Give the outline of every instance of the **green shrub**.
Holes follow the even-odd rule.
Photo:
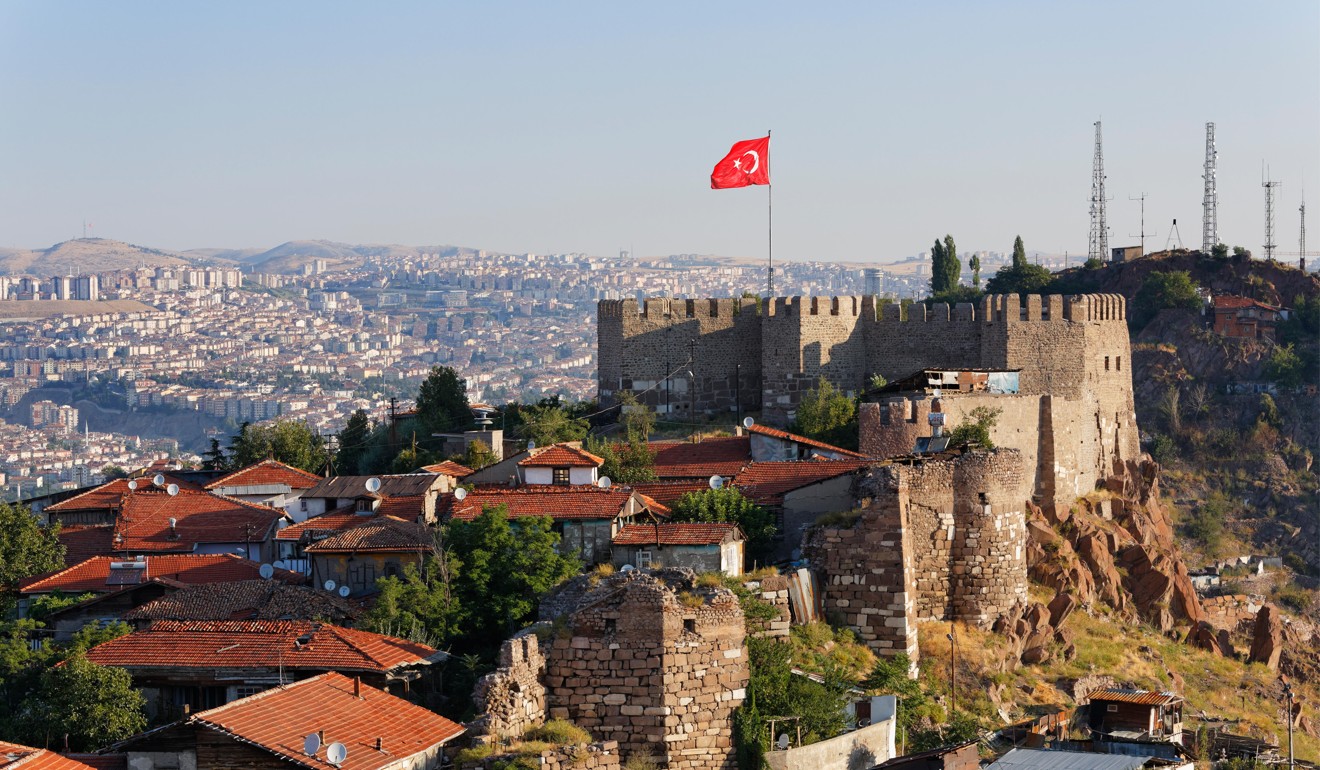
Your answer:
[[[489,745],[482,745],[462,749],[454,756],[454,765],[459,766],[465,763],[474,762],[478,762],[494,754],[494,748]]]
[[[524,735],[524,741],[541,741],[559,746],[570,745],[586,745],[592,743],[592,737],[588,731],[566,720],[558,719],[548,721],[542,725],[528,730]]]

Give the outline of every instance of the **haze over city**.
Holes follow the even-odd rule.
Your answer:
[[[1177,217],[1184,245],[1199,245],[1205,121],[1217,123],[1221,238],[1259,252],[1263,237],[1262,161],[1280,181],[1276,239],[1284,252],[1297,249],[1297,207],[1306,180],[1320,184],[1319,4],[1298,0],[1258,5],[1226,2],[851,4],[829,6],[673,3],[663,5],[236,3],[217,5],[0,3],[0,100],[8,117],[0,128],[0,246],[38,248],[81,235],[84,220],[94,235],[169,249],[262,247],[305,237],[358,243],[455,244],[508,252],[765,255],[767,190],[710,191],[709,170],[731,144],[772,130],[775,257],[885,262],[922,251],[947,231],[965,248],[1007,251],[1019,232],[1033,251],[1086,253],[1093,122],[1103,119],[1112,246],[1136,240],[1143,192],[1149,249],[1162,248]]]

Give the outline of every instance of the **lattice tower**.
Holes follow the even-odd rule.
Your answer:
[[[1095,121],[1095,142],[1093,160],[1093,173],[1090,212],[1090,231],[1088,253],[1089,258],[1104,261],[1109,260],[1108,235],[1106,212],[1105,177],[1103,163],[1102,136],[1101,122]]]
[[[1283,184],[1267,178],[1262,183],[1265,193],[1265,242],[1263,246],[1266,260],[1274,261],[1276,245],[1274,239],[1275,214],[1274,209],[1274,191]]]
[[[1217,198],[1216,175],[1217,152],[1215,144],[1215,123],[1206,122],[1206,144],[1204,169],[1203,226],[1202,252],[1209,255],[1218,242],[1217,231]]]

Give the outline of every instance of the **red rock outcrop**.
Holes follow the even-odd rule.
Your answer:
[[[1266,604],[1256,615],[1252,644],[1248,658],[1249,662],[1265,663],[1273,671],[1278,671],[1280,659],[1283,649],[1283,623],[1278,608],[1272,604]]]

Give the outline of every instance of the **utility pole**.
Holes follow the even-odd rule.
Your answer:
[[[1263,245],[1266,259],[1273,262],[1276,245],[1274,241],[1274,224],[1275,220],[1274,209],[1274,190],[1281,186],[1282,182],[1275,181],[1269,178],[1268,168],[1265,168],[1262,186],[1265,190],[1265,241]]]
[[[1215,123],[1206,122],[1206,143],[1204,171],[1203,226],[1202,252],[1208,256],[1218,242],[1217,229],[1217,195],[1216,178],[1217,152],[1215,144]]]
[[[951,646],[950,675],[951,712],[956,719],[957,712],[956,677],[956,644],[955,629],[952,623],[950,625],[950,632],[946,634]]]
[[[1145,254],[1145,240],[1148,234],[1144,231],[1144,202],[1147,196],[1144,192],[1140,196],[1135,198],[1130,196],[1128,200],[1139,200],[1141,204],[1141,231],[1139,235],[1135,234],[1129,234],[1129,237],[1140,237],[1141,241],[1141,246],[1143,257]],[[1153,233],[1149,235],[1155,235]]]
[[[1093,172],[1090,211],[1090,231],[1088,253],[1088,258],[1107,262],[1110,258],[1108,243],[1108,232],[1106,212],[1105,175],[1103,165],[1102,134],[1100,120],[1094,123],[1095,139],[1093,159]]]
[[[1299,250],[1300,258],[1299,267],[1304,273],[1306,269],[1305,257],[1306,259],[1306,239],[1305,216],[1305,211],[1304,190],[1299,208],[1300,217],[1299,238]]]
[[[1288,731],[1288,740],[1289,770],[1295,770],[1294,747],[1293,733],[1294,731],[1294,693],[1290,682],[1286,676],[1282,677],[1286,707],[1286,715]]]

